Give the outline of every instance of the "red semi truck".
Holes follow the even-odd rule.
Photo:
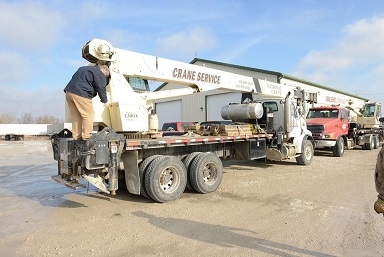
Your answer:
[[[307,115],[307,127],[312,133],[315,143],[315,149],[328,149],[332,151],[334,157],[342,157],[345,149],[352,149],[356,146],[360,146],[364,149],[370,150],[378,148],[379,144],[383,141],[383,130],[380,126],[381,105],[378,103],[365,103],[363,107],[357,111],[349,108],[335,105],[315,107],[310,108]],[[351,111],[355,112],[357,116],[351,117],[350,113]]]

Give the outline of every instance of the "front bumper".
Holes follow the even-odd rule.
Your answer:
[[[336,144],[336,140],[316,140],[315,138],[315,148],[321,148],[330,147],[334,147]]]

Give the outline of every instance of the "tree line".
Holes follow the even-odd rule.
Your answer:
[[[30,113],[25,113],[19,117],[17,117],[14,115],[9,114],[5,113],[0,113],[0,124],[54,124],[63,122],[63,119],[58,118],[51,115],[42,115],[34,116]]]

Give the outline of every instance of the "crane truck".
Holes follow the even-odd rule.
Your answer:
[[[327,96],[323,99],[318,99],[317,103],[322,103],[325,105],[309,108],[306,120],[308,128],[312,133],[315,143],[315,149],[323,149],[332,151],[333,157],[343,157],[345,149],[353,149],[357,146],[369,150],[378,148],[379,144],[384,140],[384,132],[382,127],[380,127],[381,108],[381,104],[376,102],[356,101],[357,102],[340,100],[335,102],[335,97]]]
[[[89,141],[73,140],[71,130],[65,129],[51,136],[53,155],[58,164],[58,173],[51,179],[73,189],[86,186],[80,181],[84,179],[106,193],[114,195],[119,188],[127,189],[130,193],[144,196],[157,202],[165,202],[177,199],[184,191],[187,186],[200,193],[209,193],[215,191],[220,185],[223,175],[222,159],[231,158],[252,160],[264,158],[277,161],[291,159],[295,159],[299,165],[309,165],[313,157],[313,140],[311,132],[307,128],[301,109],[307,96],[304,91],[294,87],[209,68],[116,48],[109,41],[93,38],[82,47],[82,57],[89,61],[89,65],[106,64],[110,67],[110,76],[107,87],[109,106],[105,107],[94,98],[93,103],[95,111],[94,132]],[[222,116],[237,123],[233,125],[226,125],[220,135],[197,135],[160,137],[158,130],[158,120],[153,107],[152,100],[166,97],[194,93],[219,88],[223,88],[244,93],[240,103],[223,106]],[[161,92],[152,92],[142,89],[148,89],[147,80],[152,80],[182,84],[188,87]],[[264,96],[269,98],[260,98],[256,100],[256,97]]]

